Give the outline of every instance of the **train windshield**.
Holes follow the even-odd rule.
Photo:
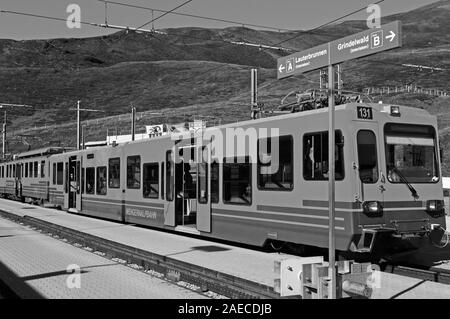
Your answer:
[[[386,124],[385,129],[386,153],[386,158],[388,178],[391,183],[436,183],[439,179],[439,174],[436,147],[435,131],[433,127],[429,126],[398,124]]]

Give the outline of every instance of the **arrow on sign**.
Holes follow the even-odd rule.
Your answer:
[[[393,31],[390,31],[390,35],[386,36],[386,39],[390,39],[390,42],[392,42],[396,35]]]
[[[280,73],[282,73],[285,68],[283,65],[280,65],[279,70]]]

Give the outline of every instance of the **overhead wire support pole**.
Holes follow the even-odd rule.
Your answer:
[[[4,112],[4,120],[2,132],[2,149],[3,159],[7,158],[6,157],[6,109]]]
[[[135,131],[136,113],[136,109],[132,104],[131,107],[131,115],[132,119],[131,130],[131,137],[132,141],[135,141]]]
[[[80,150],[81,148],[81,131],[80,124],[81,126],[80,119],[80,102],[82,101],[77,101],[77,150]]]
[[[328,273],[330,280],[330,299],[336,299],[336,277],[335,254],[335,117],[334,94],[334,66],[329,63],[328,70],[328,103],[329,125],[329,148],[328,160],[329,162],[328,168],[329,190],[329,253],[329,273]]]

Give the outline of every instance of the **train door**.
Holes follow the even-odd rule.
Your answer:
[[[209,147],[199,147],[198,150],[199,156],[198,154],[197,175],[197,230],[207,232],[211,232],[211,200],[210,195],[211,185],[210,170],[211,156]]]
[[[22,195],[22,180],[21,182],[22,174],[22,164],[18,163],[20,164],[16,164],[16,170],[15,168],[16,176],[16,195],[17,197],[21,197]]]
[[[81,176],[82,176],[81,172],[82,162],[82,157],[80,157],[80,159],[76,161],[76,170],[75,174],[76,182],[76,194],[75,207],[78,212],[80,212],[82,209],[81,202],[82,204],[81,184],[82,180]]]
[[[165,156],[165,194],[166,206],[164,214],[164,224],[167,226],[176,226],[175,215],[175,163],[173,150],[171,150],[166,152]]]
[[[187,226],[192,230],[196,230],[197,226],[197,182],[198,168],[196,159],[197,149],[195,146],[186,146],[180,148],[180,157],[175,166],[175,214],[177,226],[182,226],[185,231]]]
[[[77,157],[72,155],[65,164],[65,190],[64,203],[64,207],[67,207],[69,211],[78,211],[77,205],[78,199],[77,193],[79,190],[78,186],[77,167]]]
[[[354,134],[356,149],[355,147],[356,155],[355,153],[356,162],[355,169],[358,188],[359,188],[358,195],[360,202],[373,205],[381,204],[384,207],[384,197],[386,178],[381,166],[382,160],[382,140],[380,136],[379,125],[373,121],[355,121],[355,129]],[[376,213],[372,214],[364,214],[360,215],[360,225],[376,225],[385,224],[381,214]]]

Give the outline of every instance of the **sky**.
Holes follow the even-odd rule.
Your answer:
[[[370,0],[193,0],[175,12],[205,16],[285,29],[302,30],[308,30],[375,2]],[[27,39],[44,39],[65,37],[69,38],[88,37],[108,34],[115,31],[84,25],[79,29],[69,29],[64,21],[53,21],[37,18],[13,15],[6,13],[0,13],[0,38],[4,38],[20,40]],[[81,9],[81,20],[96,23],[103,23],[105,19],[105,13],[104,4],[96,0],[0,0],[0,10],[7,10],[56,17],[66,19],[70,15],[66,11],[69,4],[78,4]],[[109,4],[108,9],[108,20],[109,24],[138,27],[152,19],[151,11]],[[154,22],[156,29],[165,28],[188,27],[220,28],[232,26],[232,24],[202,20],[194,18],[170,15],[166,15]],[[437,0],[386,0],[380,4],[382,16],[408,11],[431,3]],[[186,1],[184,0],[114,0],[120,2],[163,10],[171,10]],[[368,14],[364,10],[346,19],[366,19]],[[158,17],[161,13],[154,12],[154,17]]]

